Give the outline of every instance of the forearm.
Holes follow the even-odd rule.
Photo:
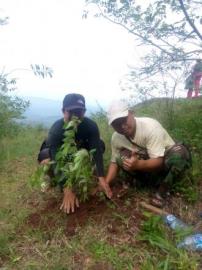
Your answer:
[[[101,178],[99,177],[104,177],[104,169],[103,158],[102,153],[98,153],[98,155],[97,153],[95,157],[94,160],[95,158],[96,172],[98,177]]]
[[[100,142],[100,140],[98,136],[94,136],[96,137],[90,138],[89,146],[90,150],[97,150],[93,153],[93,157],[96,167],[96,172],[98,177],[104,177],[104,170],[103,157],[103,153],[101,149]]]
[[[118,170],[118,165],[115,163],[111,162],[109,166],[106,178],[106,182],[109,184],[111,183],[114,178],[115,180],[115,178],[117,175],[119,168]]]
[[[134,170],[149,172],[156,171],[156,170],[160,170],[163,166],[163,157],[159,157],[159,158],[150,159],[146,160],[138,160],[138,161]]]

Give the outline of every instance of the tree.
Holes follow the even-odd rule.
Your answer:
[[[7,73],[3,71],[1,72],[0,77],[0,137],[11,133],[12,127],[16,127],[17,123],[16,120],[22,119],[23,118],[23,114],[29,105],[29,102],[24,100],[21,98],[14,95],[14,93],[16,89],[16,79],[14,78],[10,78],[10,75],[15,71],[19,70],[23,70],[18,68]],[[43,65],[31,65],[31,69],[22,69],[24,70],[33,72],[35,76],[39,77],[44,78],[48,76],[52,79],[53,70],[50,68]]]
[[[6,74],[2,72],[0,75],[0,137],[7,135],[11,132],[11,128],[15,126],[16,125],[16,121],[17,119],[21,119],[22,117],[23,112],[25,111],[29,104],[29,102],[25,101],[22,99],[18,97],[11,94],[12,92],[16,90],[16,79],[10,79],[8,78],[8,74]]]
[[[10,75],[15,71],[20,70],[24,70],[33,72],[35,76],[43,78],[48,77],[52,78],[53,74],[52,68],[42,65],[35,64],[35,65],[31,64],[29,69],[17,68],[8,72],[2,71],[0,75],[0,137],[7,135],[11,133],[12,128],[17,126],[16,120],[23,119],[23,114],[29,105],[29,102],[24,100],[21,98],[14,95],[14,91],[16,90],[16,78],[10,78]],[[0,26],[5,26],[8,22],[8,17],[0,18]]]
[[[144,56],[140,57],[138,65],[131,66],[130,79],[136,82],[145,82],[153,77],[153,80],[156,80],[155,75],[159,74],[165,78],[171,72],[175,71],[178,77],[183,78],[189,70],[194,60],[202,57],[202,35],[199,30],[202,23],[202,1],[178,0],[155,0],[145,1],[123,0],[86,0],[87,7],[91,4],[95,4],[97,8],[96,11],[96,16],[101,16],[109,21],[118,25],[123,28],[135,37],[136,42],[144,52]],[[87,17],[89,10],[84,10],[84,17]]]

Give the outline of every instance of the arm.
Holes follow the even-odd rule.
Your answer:
[[[50,152],[51,160],[55,160],[55,158],[57,151],[62,144],[63,142],[63,137],[64,131],[63,129],[64,121],[65,120],[61,119],[54,123],[50,130],[48,134],[47,142],[47,146],[50,148]]]
[[[109,184],[111,183],[114,178],[115,180],[116,175],[117,176],[119,169],[117,164],[113,162],[111,162],[109,166],[107,174],[106,179],[105,181]]]
[[[92,122],[91,123],[90,130],[88,136],[89,149],[91,150],[95,149],[96,150],[94,154],[93,153],[94,162],[95,160],[96,170],[98,178],[103,177],[104,177],[104,173],[103,156],[103,152],[101,148],[100,136],[98,127],[97,127],[96,123]]]
[[[99,177],[99,184],[98,189],[97,187],[93,193],[96,193],[97,191],[101,191],[103,190],[109,199],[111,199],[113,194],[112,193],[112,192],[109,185],[111,182],[116,176],[118,171],[118,167],[116,163],[111,162],[111,164],[110,164],[106,178],[102,177]]]
[[[99,132],[97,125],[94,123],[93,123],[90,134],[89,135],[89,148],[92,149],[96,149],[96,151],[94,155],[95,165],[96,163],[96,169],[99,181],[99,185],[101,189],[102,190],[103,190],[108,198],[111,198],[112,196],[112,192],[108,184],[109,183],[106,183],[104,175],[103,154],[103,150],[101,148],[101,144]]]

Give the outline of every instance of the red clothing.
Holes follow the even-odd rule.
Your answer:
[[[200,72],[195,72],[193,75],[194,79],[194,83],[195,97],[198,97],[200,89],[200,83],[202,76],[202,72],[198,71]]]

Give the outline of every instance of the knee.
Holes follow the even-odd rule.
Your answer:
[[[45,148],[39,152],[38,157],[37,159],[40,164],[47,164],[50,160],[50,150],[49,148]]]

